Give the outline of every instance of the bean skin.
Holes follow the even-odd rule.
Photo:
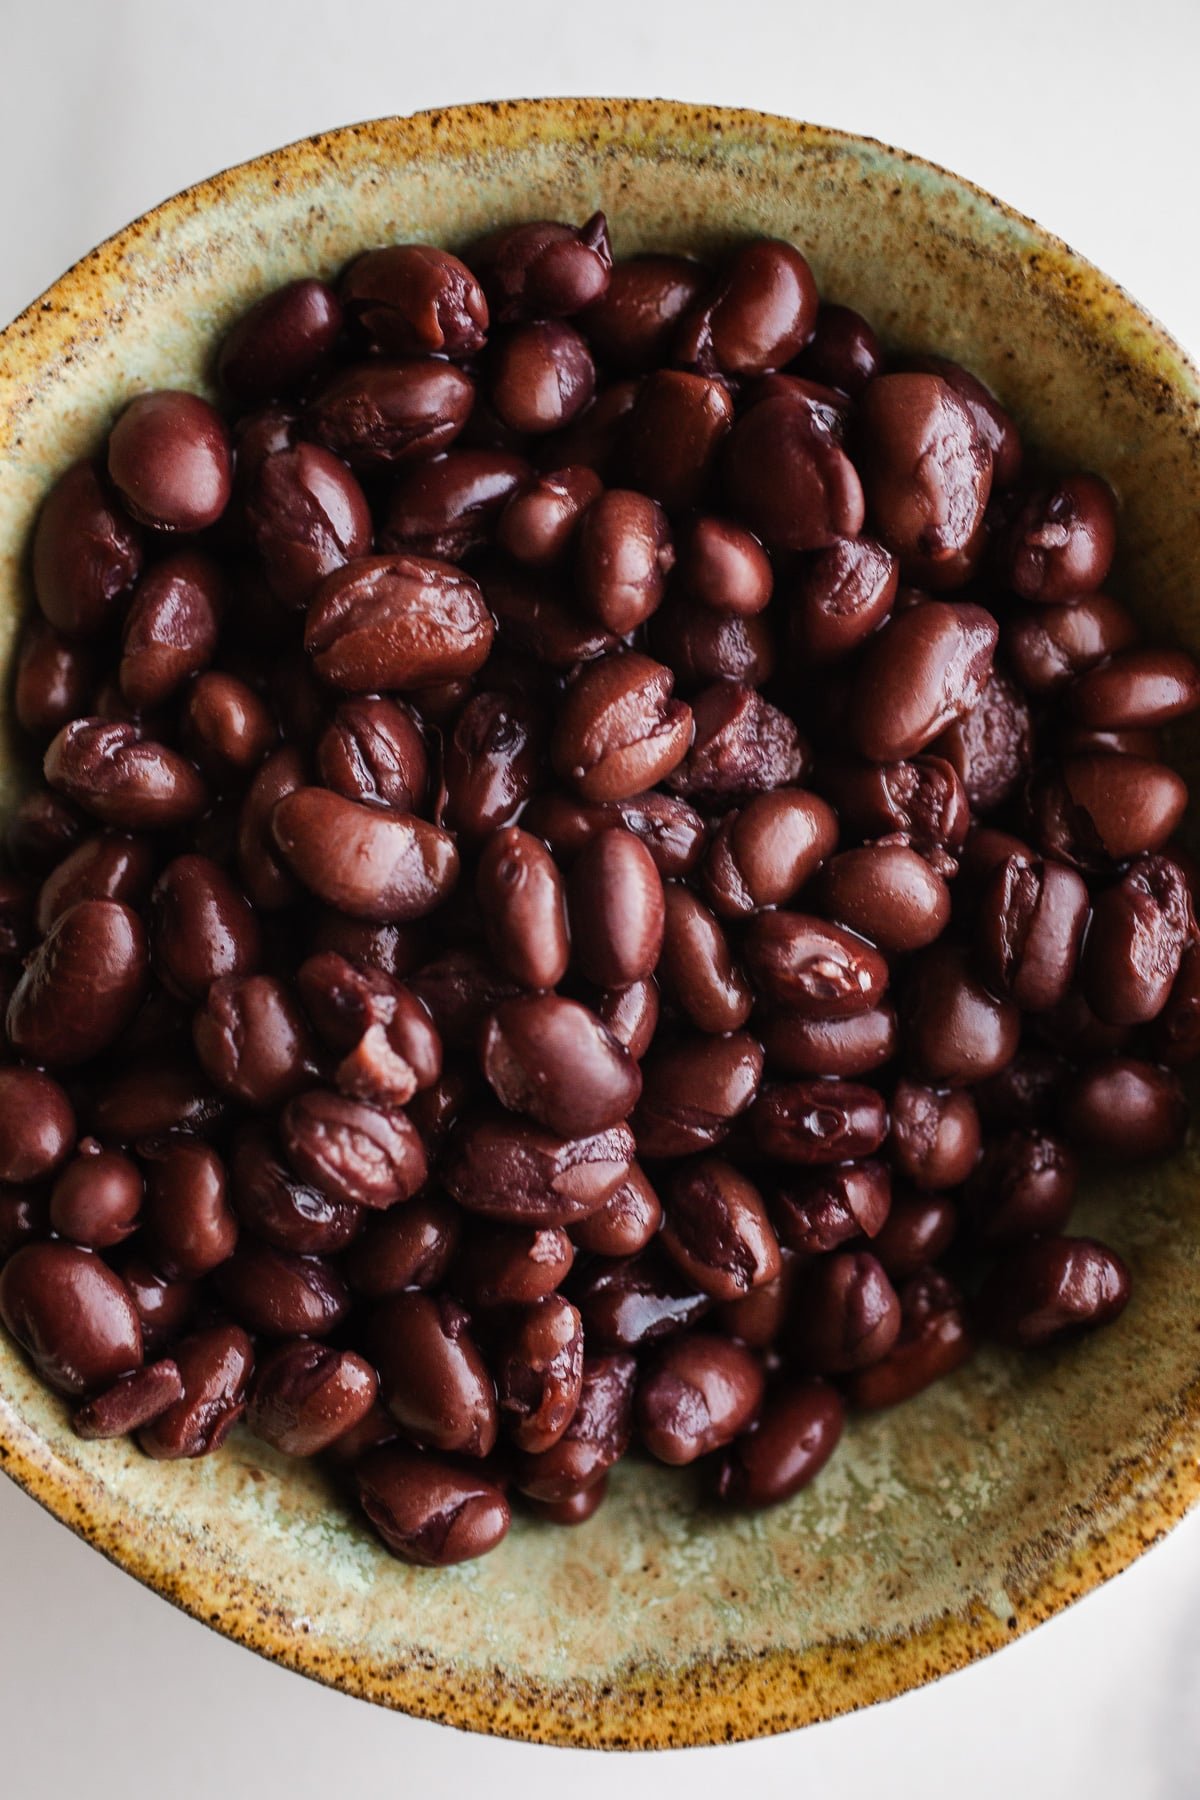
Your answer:
[[[487,691],[473,696],[462,709],[450,734],[444,740],[443,777],[445,796],[440,822],[468,839],[483,839],[515,817],[541,777],[544,748],[545,723],[540,709],[517,695]]]
[[[809,915],[782,911],[761,913],[751,921],[744,943],[747,966],[758,987],[769,997],[800,1016],[818,1021],[848,1018],[876,1007],[889,984],[886,961],[861,937]]]
[[[76,1117],[66,1092],[52,1077],[32,1069],[9,1067],[0,1069],[0,1181],[10,1185],[40,1181],[60,1168],[76,1142]]]
[[[337,1327],[349,1310],[349,1295],[344,1283],[332,1266],[315,1257],[300,1257],[245,1237],[217,1273],[216,1286],[224,1304],[239,1322],[259,1337],[323,1336]]]
[[[428,462],[418,462],[403,472],[392,490],[384,527],[379,536],[381,550],[405,552],[455,562],[489,542],[509,501],[529,484],[533,474],[524,458],[506,451],[456,448]]]
[[[13,710],[21,730],[46,742],[68,722],[86,711],[95,679],[91,656],[86,647],[60,634],[44,620],[34,615],[26,620],[19,642],[13,691]]]
[[[256,768],[276,742],[278,731],[266,705],[256,692],[237,677],[211,669],[200,675],[188,692],[185,708],[183,733],[187,750],[209,778],[217,783],[246,775]]]
[[[1002,635],[1004,655],[1021,687],[1031,695],[1053,694],[1111,656],[1130,650],[1138,641],[1138,630],[1127,609],[1107,594],[1098,592],[1056,604],[1014,609],[1006,617]]]
[[[790,362],[813,334],[818,304],[816,285],[807,261],[790,243],[758,238],[736,248],[709,295],[683,320],[675,345],[676,357],[683,362],[714,367],[727,374],[745,377],[762,374]]]
[[[605,293],[585,309],[578,320],[602,360],[620,373],[641,373],[666,359],[678,321],[702,292],[708,277],[702,264],[681,256],[644,254],[614,263]]]
[[[223,338],[216,368],[223,387],[239,404],[251,404],[297,390],[316,373],[334,348],[342,327],[342,309],[334,290],[319,280],[304,278],[287,284],[263,296],[237,320]]]
[[[365,1210],[355,1203],[331,1197],[316,1186],[297,1178],[281,1159],[272,1133],[257,1124],[242,1126],[234,1140],[229,1168],[231,1201],[237,1220],[269,1246],[301,1256],[326,1255],[340,1252],[368,1234],[364,1231]],[[407,1216],[412,1207],[406,1207],[383,1217]],[[349,1257],[344,1268],[354,1285]]]
[[[452,1134],[448,1159],[441,1169],[441,1181],[449,1193],[469,1212],[511,1224],[568,1225],[597,1211],[628,1176],[634,1158],[633,1134],[622,1124],[586,1137],[568,1140],[502,1113],[469,1120]]]
[[[257,1110],[281,1104],[308,1083],[315,1070],[315,1051],[305,1018],[286,986],[273,976],[254,975],[247,977],[223,977],[213,982],[193,1022],[193,1042],[200,1065],[213,1085],[230,1098]]]
[[[56,735],[46,753],[43,766],[47,784],[104,824],[129,831],[172,829],[192,822],[205,808],[207,797],[203,782],[194,767],[177,752],[164,745],[143,739],[135,726],[121,722],[110,723],[97,717],[73,720]]]
[[[755,535],[724,518],[709,515],[696,518],[684,533],[678,547],[678,577],[688,597],[700,605],[734,617],[748,618],[760,614],[771,600],[775,574],[769,557]]]
[[[1178,650],[1126,650],[1075,679],[1069,697],[1072,714],[1082,725],[1093,730],[1142,729],[1160,726],[1193,713],[1200,702],[1200,674],[1192,657]]]
[[[844,1407],[836,1389],[821,1380],[796,1381],[770,1395],[755,1426],[734,1441],[720,1463],[715,1483],[717,1497],[728,1505],[755,1510],[788,1500],[816,1477],[836,1448],[843,1427]]]
[[[584,1343],[582,1325],[576,1307],[557,1294],[525,1309],[515,1324],[497,1368],[497,1388],[500,1413],[508,1434],[518,1451],[535,1456],[550,1450],[563,1437],[578,1407],[582,1389]]]
[[[131,1022],[147,993],[149,964],[146,935],[138,915],[120,902],[84,899],[60,915],[25,968],[9,1002],[6,1021],[9,1040],[20,1053],[55,1068],[77,1066],[109,1046]]]
[[[300,442],[265,457],[251,476],[245,507],[246,524],[269,591],[286,607],[298,609],[306,606],[322,579],[369,552],[372,535],[371,511],[360,484],[339,457],[319,445]]]
[[[649,1244],[658,1232],[663,1216],[662,1205],[653,1187],[640,1167],[634,1164],[625,1180],[617,1187],[599,1210],[572,1225],[572,1238],[579,1249],[604,1258],[634,1257]]]
[[[967,1212],[975,1235],[985,1243],[1004,1244],[1032,1235],[1052,1235],[1064,1229],[1072,1207],[1078,1175],[1077,1158],[1064,1141],[1042,1130],[1013,1130],[990,1142],[966,1189]]]
[[[422,244],[401,244],[370,250],[355,258],[341,278],[340,297],[350,323],[369,348],[387,355],[441,355],[454,359],[471,357],[484,347],[489,320],[488,305],[478,281],[462,261],[445,250]]]
[[[322,1089],[311,1089],[289,1101],[280,1118],[281,1144],[295,1172],[337,1201],[381,1209],[408,1198],[418,1190],[427,1175],[426,1158],[416,1131],[401,1112],[388,1112]]]
[[[892,1350],[880,1361],[851,1375],[846,1388],[851,1404],[862,1410],[876,1410],[900,1404],[961,1366],[972,1356],[975,1347],[960,1293],[936,1271],[926,1271],[907,1282],[900,1294],[902,1321],[900,1334]]]
[[[856,538],[865,522],[866,506],[859,474],[837,440],[823,411],[783,393],[761,400],[744,413],[726,439],[721,463],[725,494],[742,521],[773,550],[819,551],[842,538]]]
[[[1088,892],[1082,879],[1067,865],[1018,853],[1007,856],[989,878],[980,897],[977,914],[977,951],[979,966],[990,986],[1028,1011],[1048,1011],[1064,1000],[1073,980],[1089,918]]]
[[[886,763],[911,758],[931,744],[938,735],[976,704],[990,675],[999,630],[993,616],[978,606],[931,601],[897,614],[872,641],[855,678],[851,700],[851,729],[856,748],[873,762]]]
[[[635,1062],[595,1015],[578,1003],[550,993],[501,1001],[484,1028],[480,1048],[481,1065],[501,1104],[564,1136],[585,1137],[621,1123],[628,1115],[641,1093],[641,1077]]]
[[[712,1299],[654,1244],[643,1253],[620,1259],[599,1261],[574,1280],[570,1289],[580,1313],[588,1342],[609,1349],[634,1350],[689,1327],[712,1309]]]
[[[1019,1033],[1019,1014],[1012,1002],[995,997],[971,974],[963,949],[952,944],[937,944],[921,952],[915,965],[904,1012],[908,1049],[915,1065],[934,1083],[957,1087],[980,1081],[998,1072],[1015,1055]]]
[[[448,449],[463,429],[474,401],[475,389],[470,378],[448,361],[421,357],[352,365],[322,383],[310,400],[304,416],[306,434],[342,458],[357,470],[384,469]]]
[[[798,780],[809,760],[808,749],[791,718],[741,681],[720,681],[703,690],[693,701],[694,736],[684,759],[665,776],[667,787],[703,806],[723,806]]]
[[[375,1364],[379,1371],[381,1400],[413,1442],[425,1449],[485,1458],[495,1446],[498,1428],[495,1387],[469,1329],[468,1315],[450,1299],[403,1292],[379,1303],[370,1316],[368,1331]]]
[[[188,1327],[196,1308],[197,1290],[195,1283],[171,1282],[161,1276],[138,1254],[126,1253],[119,1258],[119,1271],[140,1323],[146,1356],[155,1356],[168,1344],[173,1346]]]
[[[656,370],[643,378],[621,433],[618,460],[625,480],[676,515],[701,504],[710,487],[719,450],[732,425],[735,406],[723,381],[693,371]]]
[[[796,652],[811,666],[836,663],[869,637],[890,615],[898,589],[899,573],[897,561],[883,545],[869,538],[844,538],[813,554],[801,566],[790,598],[789,635]]]
[[[74,1398],[105,1387],[141,1365],[143,1356],[142,1332],[134,1305],[121,1279],[93,1253],[60,1242],[29,1244],[17,1250],[0,1271],[0,1319],[29,1356],[42,1379],[57,1392]]]
[[[932,859],[939,850],[955,855],[963,847],[971,821],[969,802],[959,774],[945,759],[930,755],[878,766],[848,759],[824,763],[818,773],[819,789],[837,810],[843,831],[861,841],[898,833],[908,839],[912,846]]]
[[[494,322],[504,324],[528,318],[571,316],[600,299],[607,290],[613,264],[605,214],[596,212],[578,228],[559,221],[539,221],[500,227],[472,245],[467,257],[485,292]]]
[[[343,702],[320,738],[317,748],[317,761],[323,785],[348,798],[404,812],[418,811],[424,804],[428,785],[428,758],[421,730],[410,710],[386,698],[372,696]]]
[[[837,845],[837,819],[832,809],[816,795],[785,787],[752,797],[744,807],[725,818],[714,835],[705,858],[702,880],[711,905],[720,916],[735,919],[769,907],[781,906],[809,881]]]
[[[643,1064],[643,1094],[631,1121],[640,1154],[649,1157],[686,1156],[715,1145],[728,1134],[734,1120],[752,1105],[762,1076],[764,1053],[756,1040],[744,1032],[721,1037],[696,1034],[653,1048]]]
[[[750,1112],[750,1126],[756,1145],[763,1154],[781,1162],[803,1166],[832,1163],[874,1154],[887,1136],[888,1111],[880,1095],[870,1087],[837,1080],[764,1084]]]
[[[1163,850],[1175,832],[1187,807],[1188,791],[1182,777],[1165,765],[1135,756],[1101,752],[1070,755],[1061,765],[1044,770],[1031,784],[1030,811],[1035,838],[1043,852],[1086,871],[1101,870],[1135,856]]]
[[[146,1221],[155,1265],[169,1280],[194,1280],[221,1266],[233,1253],[238,1241],[238,1221],[228,1201],[226,1169],[212,1147],[192,1141],[163,1142],[142,1155],[147,1166]]]
[[[183,551],[161,561],[148,570],[134,590],[123,626],[119,682],[122,695],[134,708],[149,709],[163,705],[186,680],[202,672],[214,658],[225,599],[221,568],[210,558],[196,551]]]
[[[299,750],[287,745],[268,756],[260,765],[244,797],[237,821],[236,852],[238,869],[246,894],[257,908],[272,912],[288,905],[301,891],[280,859],[270,829],[275,807],[283,797],[300,789],[305,783],[305,766]]]
[[[724,1033],[740,1029],[749,1019],[753,998],[743,972],[734,964],[723,929],[698,895],[680,884],[672,883],[665,888],[665,927],[658,969],[659,982],[667,996],[695,1027],[705,1032]]]
[[[542,842],[515,825],[494,833],[481,854],[476,877],[477,896],[484,911],[485,929],[490,949],[502,971],[522,986],[545,989],[555,987],[565,974],[570,954],[563,882],[554,862]]]
[[[551,744],[551,759],[558,775],[573,782],[585,800],[620,800],[638,794],[670,774],[686,755],[692,734],[692,709],[670,697],[674,680],[669,669],[637,653],[625,652],[585,666],[564,695]]]
[[[134,519],[164,531],[195,532],[214,524],[229,501],[232,484],[232,454],[227,430],[217,411],[200,397],[185,391],[164,390],[140,395],[125,408],[110,433],[108,445],[108,473]]]
[[[780,1268],[779,1246],[758,1189],[733,1166],[717,1157],[690,1160],[671,1182],[661,1240],[662,1246],[695,1285],[718,1301],[738,1300],[753,1288],[775,1278]]]
[[[245,1410],[247,1386],[255,1363],[251,1339],[237,1325],[221,1324],[207,1328],[184,1340],[173,1352],[183,1384],[183,1396],[138,1434],[139,1445],[148,1456],[159,1461],[198,1457],[216,1452]]]
[[[662,602],[666,579],[676,560],[667,520],[661,507],[644,493],[611,488],[597,497],[583,514],[576,536],[577,590],[583,605],[609,631],[621,636],[645,622]]]
[[[553,1294],[567,1277],[574,1259],[574,1246],[563,1228],[498,1225],[476,1225],[455,1261],[450,1286],[468,1308],[485,1310],[499,1307],[532,1306]]]
[[[572,466],[537,475],[525,486],[515,491],[503,510],[496,528],[497,546],[521,564],[538,569],[551,567],[566,556],[581,518],[603,491],[601,480],[591,468]]]
[[[619,988],[610,989],[601,994],[597,1006],[597,1012],[602,1021],[638,1063],[647,1052],[658,1028],[661,1008],[658,987],[652,979],[647,978]]]
[[[472,675],[485,663],[492,646],[494,626],[477,583],[452,565],[428,558],[399,553],[388,556],[359,557],[327,576],[318,589],[305,621],[305,646],[320,677],[331,684],[355,693],[394,689],[411,689]]]
[[[1039,1347],[1111,1322],[1124,1309],[1130,1294],[1130,1274],[1121,1257],[1104,1245],[1090,1238],[1039,1237],[1009,1249],[985,1282],[978,1299],[979,1316],[986,1332],[1004,1344],[1021,1348]]]
[[[868,1252],[840,1251],[817,1260],[801,1277],[798,1294],[797,1335],[801,1361],[816,1373],[845,1373],[871,1364],[887,1354],[895,1344],[900,1328],[900,1305],[892,1285],[876,1257]]]
[[[633,1428],[633,1401],[637,1367],[634,1357],[622,1354],[585,1356],[579,1402],[564,1436],[550,1449],[537,1455],[518,1454],[514,1479],[520,1492],[538,1501],[561,1501],[600,1482],[628,1448]]]
[[[1168,857],[1145,857],[1131,864],[1119,882],[1096,897],[1082,960],[1081,981],[1088,1002],[1101,1021],[1119,1026],[1144,1025],[1154,1020],[1167,1004],[1187,946],[1197,935],[1190,890],[1183,870]]]
[[[944,1254],[957,1236],[958,1216],[953,1202],[942,1194],[896,1192],[888,1217],[870,1246],[880,1265],[893,1282],[908,1280]]]
[[[1184,1138],[1189,1108],[1177,1075],[1135,1058],[1119,1056],[1085,1063],[1067,1084],[1062,1101],[1062,1122],[1066,1135],[1090,1156],[1109,1161],[1134,1162],[1165,1156],[1177,1149]]]
[[[1033,725],[1029,708],[1016,686],[994,668],[976,703],[935,741],[934,750],[954,766],[961,778],[972,806],[982,813],[991,812],[1013,797],[1028,776],[1033,762]]]
[[[895,1171],[921,1190],[938,1190],[957,1187],[969,1176],[980,1155],[981,1126],[972,1096],[961,1090],[939,1091],[902,1077],[894,1089],[890,1105],[891,1123],[889,1146]]]
[[[217,978],[253,974],[262,954],[261,932],[253,909],[219,865],[200,856],[181,856],[170,863],[159,878],[151,895],[150,949],[154,972],[177,999],[201,1000]]]
[[[363,1420],[375,1402],[378,1386],[375,1370],[355,1352],[301,1340],[276,1346],[257,1366],[249,1393],[247,1423],[254,1433],[282,1453],[294,1456],[312,1456],[320,1453]]]
[[[685,1465],[722,1447],[748,1427],[761,1405],[765,1384],[761,1365],[751,1351],[725,1338],[696,1332],[663,1347],[649,1371],[640,1379],[634,1408],[641,1442],[659,1460],[674,1466]]]
[[[862,476],[869,511],[881,540],[899,556],[905,578],[935,588],[960,585],[976,559],[992,478],[992,456],[967,405],[947,382],[935,375],[914,372],[882,376],[869,384],[862,396],[858,421],[862,444]]]
[[[1043,604],[1060,603],[1100,589],[1109,571],[1115,550],[1116,508],[1112,491],[1094,475],[1080,474],[1066,477],[1053,487],[1030,494],[1009,528],[1001,552],[1001,567],[1014,591],[1024,599]]]
[[[108,1151],[93,1139],[83,1139],[74,1157],[59,1172],[50,1199],[50,1222],[57,1235],[88,1249],[107,1250],[124,1241],[138,1228],[144,1193],[143,1177],[136,1164],[118,1152]]]
[[[271,828],[275,846],[294,875],[324,903],[355,918],[380,923],[408,921],[422,917],[442,901],[457,881],[459,858],[453,842],[443,830],[414,815],[385,812],[315,787],[302,787],[278,800],[272,815]]]
[[[813,1021],[786,1009],[770,1012],[755,1021],[768,1060],[779,1073],[794,1075],[853,1077],[870,1073],[888,1063],[896,1052],[898,1041],[897,1017],[893,1007],[885,1004],[849,1018]]]
[[[430,1567],[447,1567],[485,1554],[501,1543],[510,1525],[510,1508],[500,1488],[477,1472],[438,1458],[389,1445],[369,1451],[354,1469],[362,1509],[388,1548],[404,1561]]]
[[[645,980],[655,969],[663,946],[665,907],[663,883],[648,849],[631,831],[619,828],[602,832],[585,845],[573,866],[567,886],[575,961],[586,978],[603,987],[614,988]]]
[[[886,953],[904,953],[918,950],[933,942],[944,930],[950,919],[951,895],[947,885],[915,850],[901,844],[877,844],[836,854],[823,870],[819,889],[823,905],[831,917],[873,942]]]
[[[32,551],[33,584],[39,607],[51,625],[70,636],[85,639],[97,638],[112,621],[123,596],[130,590],[142,567],[143,543],[141,530],[117,502],[97,465],[86,461],[74,464],[57,481],[44,499],[34,531]]]
[[[341,1265],[353,1291],[369,1298],[381,1298],[408,1288],[431,1289],[440,1286],[454,1262],[462,1234],[461,1216],[451,1200],[440,1194],[426,1189],[405,1204],[372,1218],[366,1228],[348,1250]]]
[[[875,1239],[885,1226],[891,1204],[891,1177],[887,1165],[875,1160],[844,1163],[789,1180],[775,1191],[770,1213],[782,1244],[801,1256],[822,1255],[861,1235]]]
[[[150,1423],[183,1397],[183,1382],[177,1365],[173,1360],[165,1359],[120,1377],[113,1385],[85,1402],[72,1416],[72,1425],[77,1435],[86,1440],[123,1437]]]

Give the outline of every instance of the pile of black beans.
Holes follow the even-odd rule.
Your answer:
[[[1200,1053],[1200,960],[1189,859],[1175,842],[1188,791],[1161,755],[1160,728],[1197,706],[1200,678],[1186,653],[1145,647],[1130,612],[1103,588],[1116,549],[1116,499],[1097,476],[1027,469],[1015,422],[972,374],[937,355],[888,357],[858,313],[820,300],[806,259],[786,242],[742,242],[719,267],[664,253],[613,263],[605,218],[502,228],[458,257],[418,244],[367,251],[334,284],[302,279],[262,298],[225,337],[214,368],[223,407],[181,390],[133,396],[97,458],[66,470],[44,501],[31,544],[36,607],[18,648],[13,707],[45,773],[8,821],[0,916],[7,1049],[0,1084],[0,1317],[91,1438],[130,1433],[156,1459],[209,1454],[239,1418],[280,1452],[325,1458],[399,1556],[440,1565],[489,1551],[507,1531],[512,1497],[557,1524],[588,1519],[627,1450],[702,1468],[719,1503],[761,1507],[797,1492],[833,1452],[846,1409],[894,1406],[962,1364],[980,1336],[1034,1348],[1113,1320],[1130,1294],[1122,1258],[1068,1228],[1080,1160],[1156,1158],[1181,1144],[1187,1112],[1176,1068]]]

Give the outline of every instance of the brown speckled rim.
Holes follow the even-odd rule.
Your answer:
[[[1013,1614],[1007,1620],[982,1607],[930,1622],[906,1635],[795,1654],[771,1652],[755,1657],[721,1650],[670,1673],[628,1663],[604,1683],[526,1684],[416,1660],[386,1665],[334,1649],[282,1617],[266,1592],[223,1568],[218,1557],[159,1527],[130,1535],[127,1516],[103,1483],[63,1464],[16,1412],[0,1400],[0,1467],[48,1510],[114,1562],[188,1613],[263,1656],[351,1694],[429,1719],[513,1738],[569,1745],[633,1749],[727,1742],[792,1729],[892,1697],[962,1667],[1053,1615],[1123,1569],[1175,1524],[1200,1495],[1200,1387],[1184,1393],[1167,1434],[1133,1465],[1117,1465],[1096,1516],[1119,1514],[1116,1524],[1082,1536],[1073,1551],[1009,1586]],[[756,112],[659,101],[564,99],[470,105],[362,124],[308,138],[197,185],[156,208],[83,258],[0,336],[0,405],[19,434],[19,414],[81,340],[99,338],[112,318],[113,275],[131,256],[167,255],[177,227],[220,197],[253,186],[298,189],[368,151],[399,166],[448,153],[461,159],[505,145],[551,140],[586,156],[618,140],[649,152],[662,143],[710,141],[723,135],[818,156],[869,147],[964,204],[984,228],[1018,239],[1027,282],[1077,325],[1109,340],[1116,356],[1150,375],[1164,403],[1196,440],[1200,376],[1182,350],[1126,293],[1055,238],[978,188],[927,162],[863,138]]]

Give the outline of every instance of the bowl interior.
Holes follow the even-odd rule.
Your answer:
[[[390,1559],[312,1471],[237,1435],[221,1456],[194,1464],[153,1465],[124,1445],[83,1444],[7,1342],[0,1343],[0,1464],[114,1558],[210,1623],[300,1669],[386,1703],[484,1729],[574,1743],[671,1744],[751,1735],[819,1718],[912,1686],[1004,1641],[1124,1564],[1193,1498],[1199,1353],[1195,1269],[1200,1250],[1194,1150],[1167,1166],[1089,1182],[1077,1223],[1115,1243],[1133,1266],[1136,1297],[1119,1326],[1088,1343],[1034,1360],[989,1355],[897,1413],[858,1420],[822,1480],[790,1505],[754,1519],[713,1516],[674,1473],[622,1466],[594,1523],[570,1533],[517,1523],[506,1545],[481,1563],[441,1572],[412,1571]],[[26,543],[40,493],[68,461],[95,446],[124,400],[143,386],[207,386],[212,347],[223,326],[264,290],[299,273],[333,273],[361,247],[415,238],[458,246],[497,222],[607,210],[617,254],[661,246],[707,252],[748,233],[789,237],[812,259],[824,296],[858,306],[892,347],[931,348],[962,360],[991,384],[1047,457],[1105,473],[1121,495],[1122,557],[1113,581],[1156,637],[1200,648],[1200,435],[1195,372],[1134,304],[1056,242],[950,175],[868,141],[754,115],[645,102],[545,102],[448,112],[360,127],[299,144],[182,195],[98,250],[8,330],[0,363],[0,665],[27,602]],[[1176,746],[1185,768],[1198,760],[1194,733]]]

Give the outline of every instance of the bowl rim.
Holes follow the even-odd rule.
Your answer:
[[[286,1668],[389,1708],[492,1735],[578,1747],[648,1749],[734,1742],[820,1722],[899,1695],[976,1661],[1050,1618],[1138,1559],[1200,1499],[1200,1380],[1182,1395],[1180,1414],[1148,1454],[1116,1469],[1097,1502],[1110,1521],[1013,1591],[1013,1612],[1007,1619],[974,1602],[966,1612],[938,1617],[899,1636],[807,1650],[705,1656],[674,1670],[629,1662],[600,1689],[583,1682],[554,1686],[417,1660],[389,1665],[323,1644],[284,1615],[266,1591],[214,1562],[180,1555],[180,1540],[157,1528],[130,1537],[120,1506],[99,1481],[63,1463],[13,1408],[0,1396],[0,1471],[108,1559],[200,1622]],[[316,133],[230,167],[172,195],[88,251],[0,332],[7,367],[31,376],[64,354],[114,265],[138,247],[162,241],[185,216],[283,167],[296,174],[367,144],[399,164],[427,155],[492,151],[504,138],[525,140],[550,130],[586,149],[618,130],[645,148],[685,132],[744,133],[798,150],[869,151],[921,173],[1021,235],[1027,278],[1080,317],[1105,316],[1108,336],[1132,328],[1138,361],[1149,363],[1175,406],[1190,411],[1189,432],[1200,442],[1200,369],[1160,323],[1125,290],[1056,236],[974,183],[923,157],[864,135],[751,109],[644,98],[557,97],[468,103],[379,118]]]

